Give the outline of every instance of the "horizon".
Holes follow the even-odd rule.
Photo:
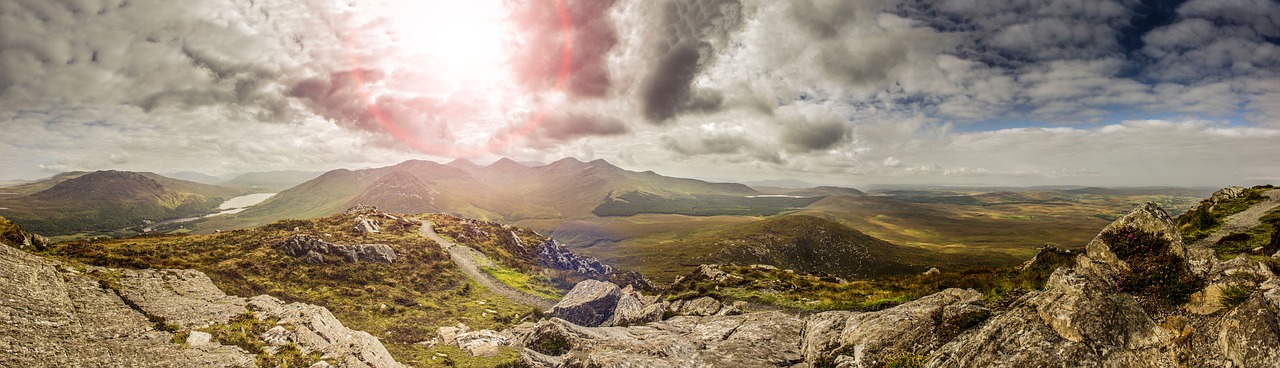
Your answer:
[[[564,2],[560,0],[437,2],[386,0],[360,4],[323,0],[66,4],[19,0],[0,7],[0,181],[33,180],[69,171],[119,170],[170,173],[188,171],[218,176],[259,171],[355,169],[388,166],[410,159],[539,162],[604,159],[627,170],[657,172],[667,176],[743,182],[790,179],[835,186],[904,185],[1033,187],[1046,185],[1219,187],[1280,182],[1280,9],[1280,3],[1195,0],[1148,4],[1117,0],[1076,7],[1069,2],[882,1],[878,2],[718,0]]]

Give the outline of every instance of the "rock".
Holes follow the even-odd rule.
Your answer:
[[[185,339],[185,343],[189,346],[197,347],[206,345],[210,343],[212,339],[212,335],[208,333],[199,331],[191,331],[186,340]]]
[[[522,361],[535,367],[563,366],[640,367],[789,367],[802,361],[799,346],[800,335],[804,325],[804,320],[779,312],[765,312],[751,315],[698,317],[679,317],[642,326],[618,327],[583,327],[558,319],[542,320],[531,328],[524,328],[517,332],[515,343],[522,348]]]
[[[727,279],[729,275],[719,269],[719,265],[711,264],[704,264],[699,266],[698,270],[694,273],[709,280],[716,282],[722,282]],[[775,266],[773,270],[777,270]]]
[[[303,258],[303,262],[310,265],[320,265],[324,263],[324,259],[321,254],[313,250],[309,250]]]
[[[642,325],[647,323],[660,321],[664,313],[663,305],[659,303],[653,303],[646,305],[643,302],[632,295],[624,294],[619,300],[611,318],[606,324],[610,326],[621,326]]]
[[[586,280],[579,283],[558,303],[548,312],[549,316],[560,318],[572,323],[584,326],[598,326],[608,320],[616,307],[621,294],[620,288],[612,283],[590,280]]]
[[[1218,336],[1218,344],[1224,356],[1237,366],[1244,367],[1254,367],[1275,366],[1280,360],[1280,316],[1273,301],[1268,301],[1261,292],[1255,292],[1250,298],[1226,315],[1222,322]]]
[[[213,344],[194,349],[186,349],[172,342],[174,334],[156,329],[156,324],[140,311],[132,307],[112,289],[106,288],[84,272],[76,273],[50,260],[23,252],[16,247],[0,246],[0,289],[0,367],[143,366],[221,367],[254,365],[255,357],[236,348]]]
[[[922,274],[927,277],[929,276],[933,276],[938,275],[942,272],[936,268],[931,268]]]
[[[1183,260],[1182,267],[1188,271],[1192,271],[1190,265],[1185,262],[1188,258],[1188,251],[1172,218],[1155,203],[1148,202],[1108,225],[1092,240],[1086,246],[1086,254],[1089,261],[1084,264],[1078,264],[1077,268],[1101,278],[1105,281],[1109,282],[1119,275],[1126,274],[1130,271],[1128,264],[1120,260],[1111,250],[1107,239],[1103,239],[1102,234],[1124,227],[1130,227],[1153,234],[1160,238],[1167,240],[1170,244],[1167,251]]]
[[[295,342],[292,339],[293,334],[283,326],[278,325],[263,333],[262,337],[263,341],[272,346],[284,346]]]
[[[225,323],[246,312],[246,300],[240,297],[228,296],[215,286],[204,273],[194,270],[133,270],[126,269],[117,271],[121,274],[119,280],[123,287],[117,292],[123,299],[149,314],[161,318],[167,323],[174,324],[185,329],[196,329],[214,324]]]
[[[573,271],[577,272],[588,277],[597,277],[604,278],[614,274],[615,270],[612,266],[606,265],[591,257],[578,255],[569,250],[552,239],[549,239],[538,246],[538,254],[539,260],[544,266],[555,269]]]
[[[714,298],[708,297],[702,297],[687,301],[680,306],[679,313],[684,315],[703,316],[709,316],[714,315],[721,310],[722,304]]]
[[[461,333],[455,337],[456,346],[466,351],[473,356],[489,357],[496,356],[499,352],[499,348],[507,344],[508,340],[507,338],[492,330],[481,330],[471,332]]]
[[[381,231],[380,226],[375,222],[363,216],[359,216],[357,219],[357,224],[355,228],[357,232],[365,234],[380,233]]]
[[[437,338],[446,345],[456,345],[457,336],[464,333],[470,332],[470,328],[463,323],[459,323],[455,326],[448,326],[437,328]]]
[[[947,307],[955,308],[980,302],[982,295],[972,290],[948,289],[883,311],[863,313],[843,312],[826,312],[815,316],[813,320],[814,328],[827,325],[832,330],[806,337],[802,344],[807,357],[814,359],[826,355],[832,350],[846,347],[858,353],[853,356],[853,366],[881,366],[887,359],[904,352],[929,351],[947,342],[937,338],[941,335],[936,328],[940,324],[935,319],[935,314],[944,312]]]
[[[294,326],[293,330],[289,331],[286,338],[296,343],[302,353],[319,352],[326,358],[338,360],[341,365],[349,367],[404,367],[395,361],[378,339],[366,332],[348,329],[324,307],[301,303],[285,303],[271,296],[263,295],[248,299],[248,307],[261,319],[276,317],[279,323]]]
[[[276,246],[276,248],[293,257],[307,257],[308,262],[314,261],[315,257],[311,253],[317,253],[327,255],[340,256],[347,262],[361,261],[379,263],[393,263],[397,258],[397,254],[390,246],[383,244],[346,245],[332,243],[303,234],[295,234]]]

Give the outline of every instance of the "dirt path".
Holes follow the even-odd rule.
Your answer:
[[[454,263],[460,268],[472,279],[496,294],[519,303],[539,308],[541,310],[550,310],[554,303],[544,299],[522,292],[500,282],[491,275],[481,269],[470,255],[474,250],[464,245],[459,245],[441,237],[435,232],[430,221],[422,221],[421,233],[438,244],[449,253]]]
[[[1273,189],[1262,193],[1266,198],[1253,206],[1239,213],[1228,217],[1224,225],[1217,231],[1211,234],[1207,237],[1192,244],[1193,247],[1210,247],[1224,237],[1233,233],[1248,231],[1260,223],[1260,218],[1264,216],[1275,208],[1280,207],[1280,190]]]

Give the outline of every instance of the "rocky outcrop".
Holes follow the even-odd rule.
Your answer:
[[[380,233],[381,229],[377,222],[363,216],[359,216],[356,221],[357,223],[355,228],[357,232],[365,234]]]
[[[0,306],[0,366],[29,367],[96,366],[189,366],[198,367],[255,366],[257,357],[237,347],[222,344],[201,329],[226,323],[236,317],[251,314],[262,320],[275,319],[279,325],[260,336],[268,346],[294,345],[306,355],[316,351],[325,359],[347,367],[399,367],[379,341],[367,333],[346,328],[324,307],[299,303],[285,303],[266,295],[247,299],[224,294],[201,272],[190,270],[126,270],[91,267],[82,272],[9,247],[0,247]],[[174,342],[174,330],[188,331],[184,346]]]
[[[803,361],[799,342],[805,322],[800,318],[779,312],[766,312],[751,315],[719,316],[704,318],[682,316],[642,326],[618,327],[584,327],[556,318],[521,325],[513,328],[516,344],[523,347],[522,360],[531,366],[541,367],[787,367]]]
[[[293,257],[305,257],[308,263],[323,262],[323,255],[327,255],[340,257],[347,263],[360,261],[379,263],[392,263],[397,259],[397,255],[393,248],[385,244],[374,244],[348,245],[331,243],[317,238],[302,234],[296,234],[275,246],[281,251]]]
[[[303,353],[319,352],[324,359],[337,360],[343,367],[402,367],[393,358],[377,338],[364,331],[358,331],[347,328],[326,308],[303,303],[286,303],[267,295],[261,295],[248,299],[247,304],[248,309],[261,319],[276,318],[279,325],[293,327],[277,330],[273,338],[277,345],[291,343],[296,344]]]
[[[538,252],[539,261],[543,266],[556,269],[574,271],[591,278],[607,278],[615,273],[615,269],[611,266],[602,263],[591,257],[577,255],[552,239],[548,240],[539,245]]]
[[[199,367],[254,366],[254,358],[238,348],[212,344],[187,348],[171,342],[174,334],[159,329],[146,315],[131,306],[112,289],[102,287],[99,281],[86,274],[8,246],[0,246],[0,299],[0,366],[13,367],[123,366],[186,366]]]
[[[621,290],[618,286],[611,283],[592,280],[587,280],[579,283],[559,302],[548,312],[549,316],[556,317],[581,326],[598,326],[605,322],[611,317],[621,295]]]

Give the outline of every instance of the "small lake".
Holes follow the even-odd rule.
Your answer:
[[[258,204],[275,195],[277,193],[256,193],[232,198],[222,203],[219,207],[220,212],[202,216],[162,220],[151,224],[143,228],[143,232],[150,232],[155,228],[164,225],[192,221],[204,218],[222,215],[239,213],[254,205]]]

